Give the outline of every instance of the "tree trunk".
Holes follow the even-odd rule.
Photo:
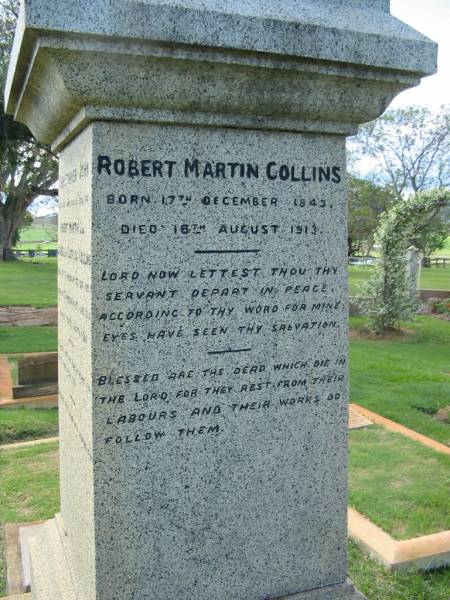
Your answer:
[[[0,261],[4,261],[15,260],[15,256],[12,249],[14,235],[20,224],[21,219],[8,218],[0,213],[0,241],[1,245],[0,254]]]
[[[4,241],[6,237],[6,225],[3,216],[2,211],[0,206],[0,262],[4,261],[3,254],[4,254],[3,249]]]

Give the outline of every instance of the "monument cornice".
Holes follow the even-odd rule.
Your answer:
[[[359,123],[376,118],[400,91],[418,84],[420,77],[435,71],[435,44],[390,16],[383,0],[355,0],[348,2],[256,2],[240,3],[230,0],[222,11],[213,0],[206,12],[196,0],[188,2],[136,2],[133,10],[122,8],[130,2],[95,3],[78,2],[71,21],[67,13],[72,3],[60,0],[51,15],[39,10],[39,3],[26,1],[22,6],[6,90],[7,111],[30,128],[37,138],[58,150],[92,120],[112,120],[315,132],[352,134]],[[384,27],[382,35],[377,33],[377,27]],[[170,8],[171,20],[165,14]]]

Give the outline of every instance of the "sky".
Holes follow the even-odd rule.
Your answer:
[[[433,108],[437,108],[443,104],[450,104],[450,0],[391,0],[391,14],[409,25],[421,33],[438,43],[438,70],[437,74],[423,79],[420,85],[398,95],[390,105],[396,108],[416,104]]]

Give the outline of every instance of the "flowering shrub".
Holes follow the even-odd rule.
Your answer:
[[[438,212],[449,206],[450,202],[450,190],[437,189],[429,191],[422,192],[401,201],[381,216],[380,223],[375,235],[375,243],[379,245],[380,257],[375,266],[372,277],[362,285],[362,290],[365,297],[360,302],[363,312],[369,316],[369,325],[372,330],[382,334],[390,330],[399,328],[399,320],[410,320],[414,317],[417,307],[415,300],[411,296],[409,285],[406,274],[405,261],[406,252],[412,240],[419,235],[427,225],[430,219],[434,218]]]

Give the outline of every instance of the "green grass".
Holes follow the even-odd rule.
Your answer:
[[[438,409],[448,404],[450,400],[450,323],[430,317],[422,316],[413,324],[407,323],[409,334],[388,340],[352,339],[350,345],[350,400],[403,425],[445,444],[450,444],[450,426],[436,420],[433,415]],[[351,329],[357,329],[363,327],[364,319],[354,317],[350,319]]]
[[[4,523],[11,522],[26,522],[53,517],[59,506],[58,442],[54,442],[21,449],[0,451],[0,469],[2,485],[0,489],[0,521]]]
[[[37,243],[51,240],[53,238],[57,235],[57,227],[56,226],[52,227],[29,227],[25,228],[20,231],[20,243],[36,242]]]
[[[356,587],[365,594],[368,600],[449,600],[450,578],[450,569],[447,568],[429,572],[405,573],[387,573],[382,566],[363,554],[354,543],[349,542],[349,575]]]
[[[28,326],[26,327],[0,327],[0,354],[9,354],[35,352],[53,351],[57,351],[57,327],[53,326]]]
[[[59,479],[57,451],[58,447],[57,443],[50,443],[39,446],[14,450],[8,450],[0,451],[0,511],[0,523],[23,522],[29,522],[51,518],[59,509]],[[6,595],[6,571],[4,562],[3,541],[3,535],[0,533],[0,596]]]
[[[50,242],[46,243],[42,242],[18,242],[14,249],[17,250],[40,250],[44,251],[50,249],[58,249],[58,242]]]
[[[428,268],[421,268],[420,281],[420,288],[427,289],[435,289],[450,290],[450,266],[447,266],[447,268],[438,268],[434,267]]]
[[[44,444],[46,445],[21,450],[0,452],[0,477],[3,484],[0,489],[0,522],[24,522],[51,518],[59,508],[58,470],[56,454],[57,444]],[[450,569],[442,569],[438,571],[426,573],[387,573],[382,566],[362,554],[354,544],[349,542],[349,574],[356,586],[367,596],[368,600],[448,600],[448,591],[450,587]],[[5,592],[4,566],[2,562],[3,554],[0,550],[0,596]]]
[[[372,426],[367,429],[350,432],[349,471],[349,505],[355,508],[396,539],[401,540],[439,532],[450,528],[448,520],[450,508],[450,456],[439,453],[415,441],[380,427]]]
[[[433,268],[421,268],[420,275],[419,287],[425,289],[439,289],[450,290],[450,267],[445,269],[432,267]],[[359,296],[361,293],[359,286],[361,282],[367,280],[370,276],[373,270],[373,266],[348,266],[349,280],[349,292],[350,296]]]
[[[52,306],[57,304],[57,258],[40,258],[29,261],[20,260],[0,263],[0,305],[32,305],[38,307]]]
[[[58,435],[58,411],[55,409],[38,409],[23,408],[21,409],[0,409],[0,444],[5,444],[48,437],[53,437]]]

